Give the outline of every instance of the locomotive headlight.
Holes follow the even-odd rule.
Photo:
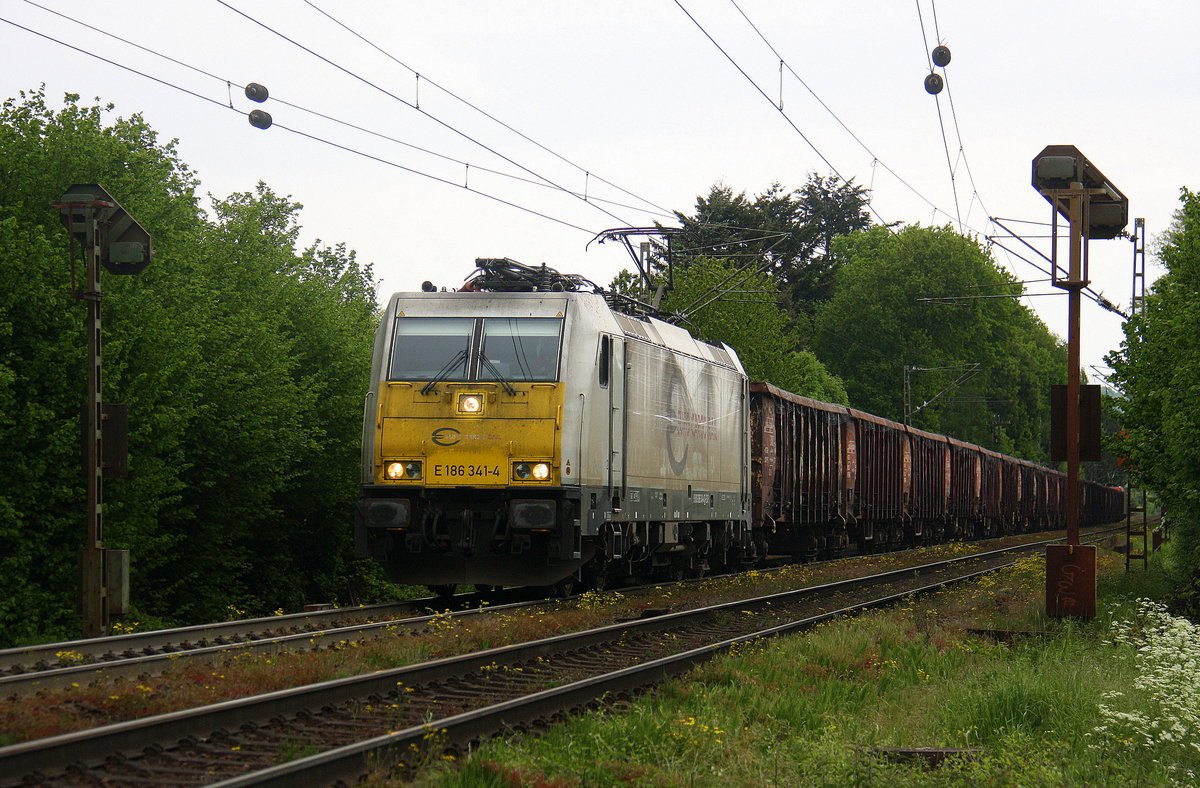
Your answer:
[[[418,461],[412,461],[402,462],[396,461],[386,463],[384,467],[384,477],[389,480],[418,479],[421,477],[422,469],[422,464]]]
[[[529,462],[519,462],[513,464],[513,477],[518,480],[526,481],[530,480],[539,481],[544,481],[550,478],[550,464],[542,462],[533,463]]]
[[[466,414],[478,414],[482,412],[483,408],[483,396],[479,394],[461,394],[458,398],[458,412]]]

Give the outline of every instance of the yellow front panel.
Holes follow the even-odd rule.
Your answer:
[[[375,477],[378,484],[418,484],[432,487],[465,486],[547,485],[559,483],[559,424],[562,401],[561,383],[512,384],[516,392],[510,394],[502,385],[491,383],[443,383],[427,394],[421,394],[422,383],[386,383],[380,406]],[[383,478],[383,463],[394,460],[421,460],[424,472],[419,480],[392,481]],[[513,461],[541,461],[551,464],[551,477],[543,481],[524,481],[512,479]],[[462,396],[478,395],[483,405],[478,413],[462,413]]]

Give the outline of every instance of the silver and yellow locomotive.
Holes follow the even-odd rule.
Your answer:
[[[558,586],[560,591],[580,580],[600,586],[609,578],[685,576],[754,559],[761,548],[749,539],[748,378],[731,348],[700,343],[679,327],[614,311],[600,294],[580,291],[562,277],[483,290],[472,284],[458,292],[398,293],[391,298],[377,332],[363,438],[362,490],[355,530],[357,555],[378,559],[395,581],[449,591],[455,584]],[[501,269],[512,261],[478,261],[483,271]]]

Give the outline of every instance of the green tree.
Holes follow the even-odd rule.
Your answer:
[[[130,479],[106,482],[105,542],[133,552],[133,602],[140,612],[180,621],[212,620],[232,606],[262,612],[315,599],[344,599],[359,567],[350,565],[350,521],[357,477],[357,452],[376,306],[371,271],[343,246],[297,249],[299,205],[263,186],[215,202],[210,220],[197,207],[194,175],[139,117],[110,118],[111,107],[82,107],[74,96],[56,113],[37,91],[0,107],[0,347],[0,561],[7,592],[0,600],[0,643],[74,633],[75,555],[83,541],[83,486],[79,475],[79,412],[83,398],[84,309],[69,292],[68,238],[50,204],[72,183],[100,182],[153,234],[155,258],[138,277],[104,276],[104,399],[130,406]]]
[[[153,233],[161,257],[169,260],[183,240],[202,226],[193,191],[194,176],[175,156],[174,144],[160,145],[155,134],[138,115],[104,123],[109,107],[82,107],[74,95],[60,112],[51,112],[39,90],[0,105],[0,244],[0,370],[0,388],[0,573],[6,580],[6,592],[0,599],[0,643],[47,634],[70,634],[75,626],[76,553],[84,542],[83,487],[79,462],[79,414],[83,403],[85,347],[83,302],[69,295],[73,276],[67,253],[68,237],[51,205],[73,183],[102,181]],[[131,480],[106,486],[109,546],[125,546],[121,522],[132,532],[151,527],[160,507],[170,505],[175,471],[154,466],[137,468]],[[159,344],[147,344],[123,321],[121,291],[129,289],[127,278],[109,276],[105,281],[106,369],[108,401],[126,401],[136,410],[137,386],[118,396],[113,382],[127,374],[148,390],[157,388],[150,378],[130,371],[127,356],[133,347],[150,356],[180,338],[167,331]],[[171,547],[169,539],[148,543],[141,556],[149,560]],[[140,448],[147,436],[146,423],[135,421],[131,442]],[[168,267],[154,264],[137,280],[163,279]],[[165,319],[160,306],[145,319]]]
[[[811,172],[805,185],[791,192],[777,182],[751,200],[744,192],[736,194],[726,185],[714,185],[707,196],[698,197],[692,216],[675,212],[682,231],[673,241],[672,251],[682,267],[695,258],[722,258],[740,263],[758,259],[785,295],[787,303],[797,312],[807,312],[828,296],[837,259],[830,254],[835,237],[869,227],[870,221],[866,206],[869,195],[865,188],[832,176],[823,177]]]
[[[1106,359],[1115,371],[1111,379],[1125,395],[1113,400],[1123,432],[1108,444],[1124,461],[1133,483],[1156,491],[1169,511],[1181,557],[1179,583],[1181,597],[1189,614],[1200,614],[1200,194],[1182,188],[1181,203],[1171,227],[1164,235],[1156,254],[1168,272],[1156,281],[1144,303],[1145,309],[1126,323],[1122,346]]]
[[[812,346],[827,366],[844,380],[853,406],[897,420],[904,419],[905,376],[909,379],[914,425],[1034,459],[1045,458],[1049,431],[1049,384],[1060,382],[1066,362],[1061,345],[1031,311],[1012,298],[971,298],[1022,293],[1021,285],[999,268],[976,242],[945,228],[912,227],[893,233],[879,226],[835,241],[835,255],[842,261],[836,273],[833,296],[817,309]]]

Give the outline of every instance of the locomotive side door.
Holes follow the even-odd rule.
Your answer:
[[[625,479],[626,401],[624,341],[622,337],[603,335],[601,342],[601,377],[607,381],[608,406],[607,473],[608,503],[612,509],[620,509],[623,505]]]

